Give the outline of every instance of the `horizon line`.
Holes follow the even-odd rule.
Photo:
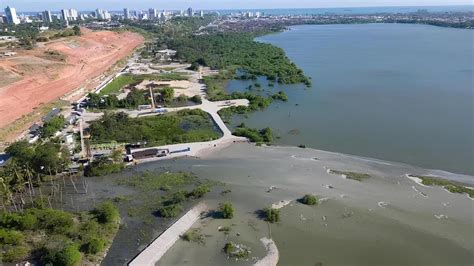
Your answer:
[[[354,6],[332,7],[283,7],[273,8],[269,7],[259,8],[235,8],[203,9],[196,9],[194,10],[211,11],[229,11],[236,10],[234,11],[251,10],[276,10],[287,9],[291,10],[300,9],[333,9],[356,8],[398,8],[405,7],[409,8],[418,7],[470,7],[474,8],[474,4],[468,5],[470,4],[453,4],[451,5],[404,5],[382,6]],[[19,13],[26,12],[41,12],[46,10],[50,11],[47,9],[43,10],[27,11],[15,10]],[[77,11],[81,12],[93,11],[98,8],[94,8],[89,10],[83,9]],[[129,7],[122,7],[116,10],[114,9],[108,9],[108,11],[119,11],[123,9]],[[67,7],[60,9],[56,10],[58,11],[65,9],[76,9],[73,7]],[[163,9],[170,11],[179,11],[184,9]],[[4,8],[8,7],[15,8],[15,6],[8,5]],[[146,10],[144,9],[132,9],[135,10]],[[154,7],[149,7],[145,9],[153,8]],[[4,14],[3,9],[1,14]]]

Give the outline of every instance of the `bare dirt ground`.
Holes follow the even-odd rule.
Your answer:
[[[30,113],[42,104],[53,101],[66,94],[86,85],[93,87],[94,78],[101,75],[117,62],[128,55],[145,40],[142,36],[130,32],[118,33],[107,31],[94,32],[82,28],[82,35],[78,37],[73,37],[50,42],[43,46],[30,51],[20,51],[16,57],[0,59],[0,72],[2,76],[0,84],[0,128],[4,127],[25,115]]]

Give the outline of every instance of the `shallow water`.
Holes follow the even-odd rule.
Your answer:
[[[422,169],[394,163],[374,161],[307,149],[272,147],[259,148],[246,145],[234,145],[211,158],[203,160],[179,160],[168,165],[172,168],[185,166],[198,175],[225,182],[232,192],[224,197],[220,196],[210,201],[214,206],[220,201],[230,201],[235,205],[237,212],[235,218],[230,221],[216,220],[193,225],[210,235],[205,245],[180,241],[165,255],[158,265],[203,265],[252,264],[257,258],[239,262],[227,260],[221,250],[226,241],[222,233],[217,231],[219,225],[234,224],[230,240],[244,243],[252,247],[257,257],[262,258],[260,237],[272,236],[280,251],[280,265],[313,265],[320,262],[326,265],[472,265],[473,246],[471,233],[472,225],[472,200],[463,195],[455,195],[438,188],[417,188],[418,192],[412,189],[415,184],[405,177],[403,173],[431,173]],[[281,222],[267,227],[265,222],[259,219],[253,212],[282,200],[293,200],[291,204],[283,208]],[[333,169],[366,172],[373,176],[370,180],[359,182],[345,179],[339,176],[327,174],[327,168]],[[313,193],[328,200],[316,207],[309,207],[294,201],[307,193]],[[449,218],[440,220],[434,216],[442,214]],[[276,186],[274,190],[267,192],[270,186]],[[422,197],[418,191],[422,191],[428,196]],[[236,232],[242,234],[238,238]]]
[[[407,163],[430,169],[440,169],[458,173],[474,174],[473,93],[474,59],[472,45],[474,31],[421,25],[383,24],[367,24],[363,25],[309,25],[292,27],[291,31],[260,37],[259,41],[271,43],[284,49],[288,56],[312,78],[313,88],[305,89],[303,85],[277,86],[270,91],[284,90],[289,97],[289,102],[274,104],[265,111],[252,114],[248,119],[236,118],[234,124],[244,122],[249,126],[260,128],[270,126],[281,137],[276,143],[284,145],[304,145],[319,149]],[[231,91],[242,90],[253,82],[247,81],[231,81],[228,87]],[[268,89],[265,81],[261,80],[264,89]]]
[[[464,195],[450,193],[438,187],[422,187],[405,177],[406,173],[419,174],[430,174],[434,172],[408,165],[309,149],[302,149],[291,147],[258,147],[247,144],[235,144],[204,159],[186,158],[142,164],[119,174],[103,177],[87,178],[88,190],[86,194],[76,194],[70,184],[63,208],[74,210],[87,210],[103,200],[123,196],[130,200],[118,203],[122,220],[122,225],[102,265],[125,265],[168,226],[171,221],[153,215],[155,198],[144,198],[135,190],[117,183],[117,179],[125,179],[139,172],[150,171],[159,173],[169,171],[181,171],[192,172],[201,178],[222,182],[227,185],[218,185],[204,199],[214,210],[220,202],[229,201],[235,206],[236,214],[232,220],[204,220],[195,224],[206,236],[205,245],[178,241],[163,258],[158,265],[249,265],[266,254],[259,238],[272,236],[280,249],[280,265],[313,265],[318,262],[330,265],[373,265],[454,265],[472,265],[474,250],[472,239],[472,227],[473,201]],[[293,200],[291,204],[282,209],[281,223],[269,226],[256,215],[256,211],[283,200]],[[253,251],[248,261],[238,261],[228,260],[221,250],[228,240],[248,245]],[[358,182],[327,173],[328,169],[355,171],[372,175],[369,180]],[[316,207],[304,206],[294,201],[307,193],[311,193],[328,200]],[[472,176],[449,174],[451,179],[474,182]],[[232,228],[228,239],[217,227],[226,225]],[[131,211],[147,205],[152,206],[139,215],[131,215]],[[228,188],[233,192],[223,195],[219,193]],[[197,201],[187,203],[185,207],[190,208]],[[81,180],[75,182],[81,191]],[[158,197],[164,192],[156,191]],[[276,187],[269,192],[271,186]],[[70,202],[74,202],[72,209]]]

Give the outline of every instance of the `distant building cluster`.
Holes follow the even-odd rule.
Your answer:
[[[109,21],[113,20],[117,21],[122,20],[147,20],[161,22],[166,21],[173,17],[184,17],[205,16],[205,11],[196,11],[191,8],[185,10],[173,11],[159,10],[155,8],[150,8],[147,10],[131,10],[128,8],[124,8],[122,12],[111,12],[99,8],[92,12],[85,12],[74,9],[63,9],[59,11],[53,12],[49,10],[45,10],[39,13],[33,15],[29,14],[24,14],[18,15],[15,8],[8,6],[3,10],[5,11],[3,16],[0,15],[0,24],[15,25],[22,23],[40,22],[46,25],[53,23],[61,23],[69,27],[69,22],[93,20],[105,21]]]

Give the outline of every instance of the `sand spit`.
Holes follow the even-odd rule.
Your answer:
[[[419,178],[413,176],[409,174],[404,175],[409,179],[421,186],[426,187],[430,187],[428,186],[427,186],[423,184],[422,185],[422,180]]]
[[[256,266],[276,266],[279,260],[279,252],[277,247],[274,241],[271,239],[265,237],[260,239],[260,240],[266,248],[267,252],[267,255],[263,258],[254,264]]]
[[[283,200],[277,203],[272,204],[272,208],[275,209],[280,209],[290,204],[292,202],[289,200]]]

